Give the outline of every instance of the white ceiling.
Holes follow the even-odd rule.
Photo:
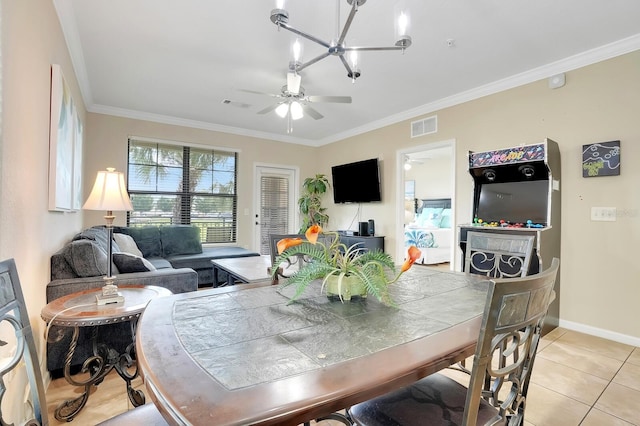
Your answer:
[[[361,77],[353,84],[338,58],[330,56],[300,72],[307,95],[345,95],[353,97],[353,104],[313,103],[314,108],[325,117],[317,121],[308,116],[294,122],[293,134],[287,135],[286,122],[273,112],[263,115],[255,114],[277,100],[271,97],[243,92],[239,88],[277,94],[286,82],[290,45],[294,37],[289,31],[279,30],[269,19],[276,0],[54,0],[88,111],[157,121],[317,146],[498,91],[548,77],[640,48],[640,0],[426,0],[368,1],[359,8],[346,40],[346,45],[385,46],[394,44],[394,17],[401,4],[410,15],[413,44],[404,54],[396,51],[361,53]],[[288,0],[289,24],[328,42],[336,36],[336,2],[325,0]],[[321,47],[305,40],[303,62],[325,51]],[[341,20],[345,21],[349,6],[346,0],[340,0]],[[233,101],[231,105],[221,103],[226,99]]]

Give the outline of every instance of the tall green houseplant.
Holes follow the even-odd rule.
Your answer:
[[[323,174],[317,174],[313,177],[306,178],[303,184],[303,195],[299,198],[298,203],[299,209],[302,215],[302,221],[299,233],[302,234],[312,225],[319,225],[323,228],[328,223],[329,217],[325,212],[326,208],[322,207],[322,197],[327,191],[330,186],[328,178]]]

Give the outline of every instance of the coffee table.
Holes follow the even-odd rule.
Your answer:
[[[268,270],[271,266],[271,261],[270,256],[266,255],[257,256],[217,259],[211,260],[213,267],[213,286],[218,287],[226,285],[232,285],[238,282],[245,283],[249,283],[266,280],[271,277]],[[225,284],[219,280],[219,271],[227,272],[228,278]]]
[[[64,372],[65,379],[73,386],[84,387],[84,392],[79,397],[62,402],[53,413],[58,421],[71,421],[84,407],[89,397],[92,386],[100,384],[106,375],[114,368],[126,383],[128,396],[134,406],[145,404],[145,397],[142,391],[133,389],[130,382],[138,376],[138,371],[135,354],[135,334],[138,319],[151,299],[161,296],[167,296],[173,294],[168,289],[156,286],[128,285],[118,287],[119,293],[124,296],[124,302],[104,305],[96,305],[96,295],[101,292],[101,288],[72,293],[48,303],[41,311],[41,316],[48,326],[54,325],[73,329],[73,334],[65,361]],[[132,342],[126,347],[125,352],[121,353],[98,341],[98,327],[119,322],[131,322]],[[70,375],[71,362],[78,340],[80,327],[92,327],[93,354],[83,364],[83,372],[88,372],[90,377],[77,380]]]

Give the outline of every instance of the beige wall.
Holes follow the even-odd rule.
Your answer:
[[[50,256],[81,227],[82,213],[65,214],[48,211],[49,122],[50,100],[50,67],[52,63],[60,64],[78,107],[81,118],[85,120],[85,110],[66,46],[52,2],[48,0],[1,0],[2,33],[2,139],[0,143],[0,259],[15,258],[31,322],[38,346],[40,362],[44,366],[43,322],[38,314],[45,303],[45,287],[49,279]],[[19,374],[8,383],[8,394],[3,401],[3,415],[14,411],[25,387],[23,375]],[[6,404],[12,404],[5,412]]]
[[[324,162],[331,165],[333,159],[358,160],[362,151],[382,157],[384,201],[382,205],[365,207],[385,241],[386,250],[395,254],[396,240],[390,218],[396,218],[395,198],[396,150],[451,139],[456,139],[456,223],[468,223],[471,219],[472,182],[467,170],[467,150],[480,151],[541,142],[546,137],[557,141],[561,150],[562,177],[561,181],[562,203],[561,325],[633,343],[640,346],[640,312],[637,307],[640,296],[640,267],[635,251],[640,241],[640,169],[636,166],[640,158],[640,95],[640,50],[636,52],[566,73],[567,85],[555,90],[548,89],[546,79],[453,107],[438,111],[438,133],[410,140],[408,121],[334,143],[321,149]],[[622,171],[619,177],[583,178],[581,168],[582,144],[621,139]],[[590,209],[593,205],[617,207],[619,213],[617,222],[590,222]],[[349,207],[330,205],[329,212],[333,220],[346,223],[352,213]]]
[[[50,99],[50,67],[52,63],[60,64],[78,107],[82,120],[85,120],[85,110],[57,17],[51,1],[43,0],[18,1],[14,0],[2,0],[2,90],[3,100],[0,202],[0,259],[15,258],[25,295],[32,323],[37,330],[41,324],[39,314],[45,300],[45,287],[49,279],[49,257],[82,225],[82,213],[68,214],[48,211],[49,125]]]

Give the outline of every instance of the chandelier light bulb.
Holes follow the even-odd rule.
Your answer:
[[[403,12],[401,12],[398,18],[398,30],[399,36],[404,36],[408,35],[409,19],[407,15]]]
[[[276,0],[276,9],[284,9],[285,4],[285,0]]]
[[[276,114],[282,118],[286,117],[287,114],[289,110],[289,105],[286,103],[282,103],[275,109]]]
[[[358,66],[358,55],[356,51],[351,51],[349,55],[349,59],[351,64],[352,69],[356,70]]]
[[[296,39],[292,46],[293,58],[296,63],[300,61],[302,54],[302,46],[299,40],[300,39]]]
[[[300,103],[296,101],[295,101],[291,103],[290,112],[291,110],[291,117],[293,120],[297,120],[303,117],[303,109]]]

